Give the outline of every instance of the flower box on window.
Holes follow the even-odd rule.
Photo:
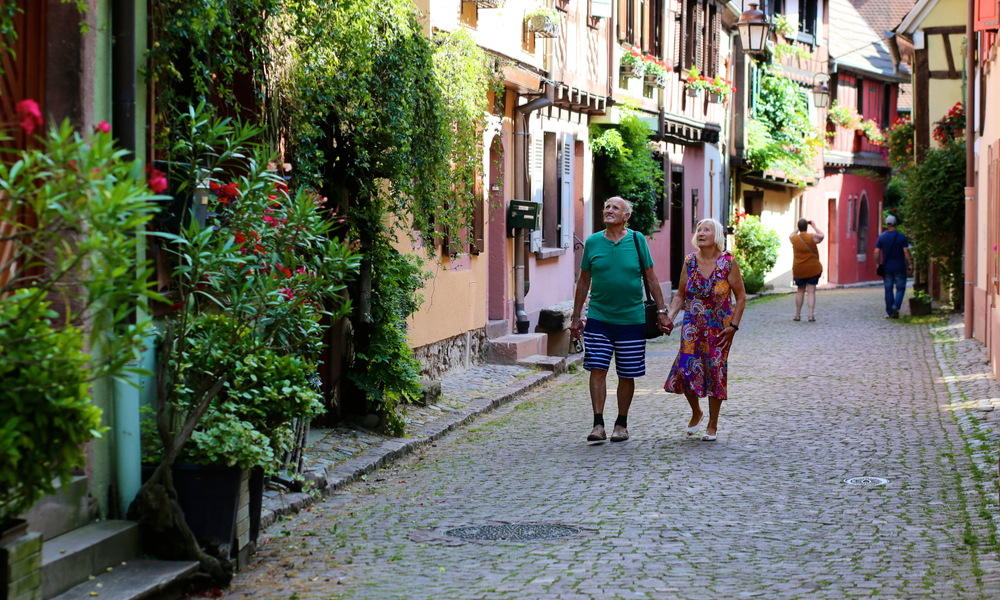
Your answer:
[[[687,96],[692,97],[696,98],[701,96],[702,88],[687,87],[686,92]]]
[[[662,74],[655,73],[651,73],[647,72],[645,75],[645,83],[651,87],[664,88],[666,83],[666,76]]]
[[[502,8],[505,4],[506,0],[464,0],[464,2],[470,2],[475,4],[478,8],[487,9],[497,9]]]
[[[558,37],[561,25],[561,20],[558,13],[554,9],[542,8],[529,13],[524,17],[528,27],[528,31],[534,33],[536,37],[551,38]]]
[[[708,99],[710,103],[716,103],[714,104],[720,103],[721,99],[721,95],[719,93],[713,92],[709,92],[708,95]]]

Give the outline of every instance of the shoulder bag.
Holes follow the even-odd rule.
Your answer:
[[[877,267],[877,275],[881,277],[885,275],[885,264],[887,261],[889,256],[894,249],[895,245],[898,240],[899,232],[893,232],[897,234],[894,238],[893,243],[889,251],[883,256],[883,260],[881,262]]]
[[[643,299],[645,322],[645,339],[653,339],[659,337],[663,334],[658,325],[658,315],[656,303],[652,298],[650,287],[645,271],[642,266],[641,255],[637,238],[637,233],[633,231],[633,240],[635,244],[640,272],[644,286],[644,301]]]

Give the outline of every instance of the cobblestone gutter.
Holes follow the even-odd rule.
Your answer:
[[[998,461],[1000,457],[1000,415],[996,410],[1000,405],[1000,388],[990,365],[986,349],[974,339],[963,339],[963,315],[952,315],[930,327],[934,340],[935,355],[959,431],[965,442],[965,448],[953,448],[953,453],[962,452],[963,457],[942,453],[954,463],[964,460],[971,461],[971,469],[955,468],[956,474],[969,517],[965,533],[965,540],[973,557],[977,573],[982,579],[986,589],[1000,590],[1000,545],[997,538],[997,523],[1000,518],[1000,510]]]
[[[485,365],[442,380],[443,399],[436,405],[425,407],[408,407],[407,426],[409,437],[388,439],[374,434],[343,429],[336,429],[306,452],[305,462],[308,466],[303,474],[311,491],[295,493],[265,492],[261,518],[261,531],[275,523],[279,517],[297,513],[325,497],[436,440],[456,428],[468,423],[477,417],[505,404],[528,391],[554,378],[554,374],[515,366]],[[583,354],[572,356],[569,362],[582,362]]]

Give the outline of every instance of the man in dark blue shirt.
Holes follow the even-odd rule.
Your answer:
[[[908,241],[905,235],[896,230],[896,218],[890,215],[885,220],[886,230],[879,237],[876,244],[875,255],[876,262],[880,264],[884,263],[884,273],[883,277],[885,292],[886,318],[898,318],[905,292],[907,275],[913,271],[913,264]],[[895,294],[892,292],[895,286]]]

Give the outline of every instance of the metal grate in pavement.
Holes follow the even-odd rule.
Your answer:
[[[857,477],[845,479],[844,482],[848,484],[855,485],[870,486],[885,485],[889,483],[889,479],[874,477]]]
[[[573,536],[580,533],[580,529],[564,525],[536,524],[518,524],[479,525],[467,526],[454,528],[446,531],[446,535],[465,540],[496,541],[529,541],[559,539]]]

